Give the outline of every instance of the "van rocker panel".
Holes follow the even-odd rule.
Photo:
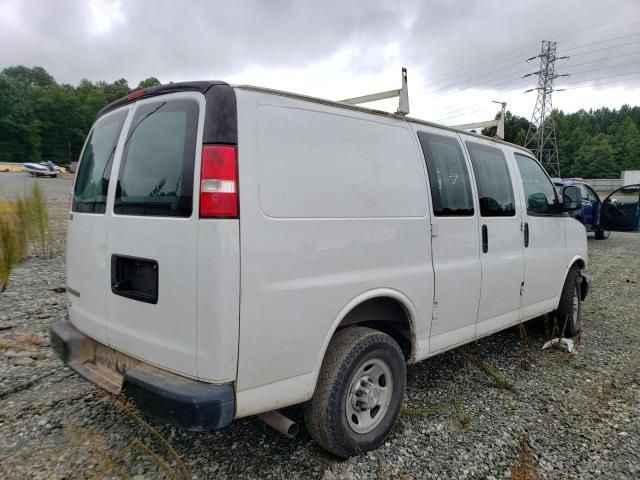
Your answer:
[[[234,415],[235,403],[233,384],[212,384],[189,379],[154,367],[139,361],[134,365],[125,367],[122,373],[122,390],[136,405],[143,412],[161,421],[192,431],[203,431],[223,428],[231,423]],[[92,368],[96,342],[76,329],[70,322],[64,321],[52,325],[50,332],[52,347],[67,366],[86,379],[112,393],[119,393],[119,389],[113,390],[113,383],[109,384],[102,378],[94,373],[97,369]],[[118,377],[119,373],[113,370],[112,377]]]

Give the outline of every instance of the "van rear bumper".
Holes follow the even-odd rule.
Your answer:
[[[162,370],[134,359],[116,364],[125,365],[117,371],[95,361],[97,350],[110,350],[79,331],[69,322],[64,321],[52,325],[50,331],[51,343],[52,347],[67,366],[91,382],[114,394],[122,392],[133,401],[140,410],[164,422],[192,431],[204,431],[222,428],[231,423],[234,414],[235,398],[232,384],[211,384],[190,379]],[[114,351],[113,355],[122,355]]]

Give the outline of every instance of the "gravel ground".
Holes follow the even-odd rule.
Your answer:
[[[523,342],[518,329],[511,329],[408,368],[407,398],[399,423],[386,444],[374,452],[342,462],[321,450],[303,429],[296,439],[287,439],[253,418],[239,420],[221,431],[209,433],[184,432],[131,413],[127,406],[104,394],[68,370],[51,354],[46,333],[50,323],[66,318],[64,287],[64,258],[62,254],[66,193],[52,201],[56,240],[51,258],[30,257],[15,270],[8,291],[0,296],[0,478],[131,478],[138,480],[157,478],[310,478],[337,479],[366,478],[407,480],[412,478],[475,479],[510,478],[513,466],[525,463],[542,479],[640,478],[640,279],[640,234],[612,234],[608,241],[589,240],[593,290],[583,306],[584,331],[577,355],[570,357],[563,352],[540,350],[545,338],[544,329],[527,323],[528,342]],[[500,388],[478,365],[478,359],[494,368],[513,388]],[[292,407],[286,413],[301,422],[302,408]],[[531,368],[521,368],[525,350]]]

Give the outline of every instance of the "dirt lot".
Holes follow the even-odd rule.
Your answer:
[[[413,479],[424,478],[511,478],[512,467],[524,463],[539,475],[521,478],[640,478],[640,234],[612,234],[608,241],[589,240],[593,292],[584,304],[584,332],[576,357],[540,349],[545,339],[544,330],[527,324],[528,342],[523,342],[518,329],[511,329],[409,368],[406,404],[398,426],[385,445],[366,455],[342,462],[322,451],[311,441],[304,428],[296,439],[288,440],[253,418],[240,420],[220,432],[190,433],[168,427],[130,411],[126,406],[97,390],[64,367],[50,351],[47,336],[49,324],[66,318],[63,245],[65,213],[69,181],[43,179],[42,184],[50,196],[55,235],[54,254],[49,258],[30,257],[15,270],[7,292],[0,295],[0,478],[132,478],[136,480],[156,478],[377,478]],[[12,174],[0,174],[0,194],[11,192],[16,180]],[[286,412],[301,421],[301,408],[293,407]],[[528,351],[529,369],[522,368],[524,351]]]

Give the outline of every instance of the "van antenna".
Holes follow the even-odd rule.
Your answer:
[[[496,134],[493,136],[503,141],[504,137],[504,125],[505,113],[507,102],[502,101],[491,101],[501,105],[501,109],[498,115],[498,118],[493,120],[482,122],[478,122],[466,124],[452,126],[452,128],[463,130],[468,130],[478,128],[483,128],[496,126]]]
[[[367,95],[340,100],[340,102],[352,105],[357,105],[390,98],[399,97],[399,103],[397,111],[395,113],[402,116],[409,114],[409,104],[407,80],[407,69],[402,66],[402,73],[401,88]]]

